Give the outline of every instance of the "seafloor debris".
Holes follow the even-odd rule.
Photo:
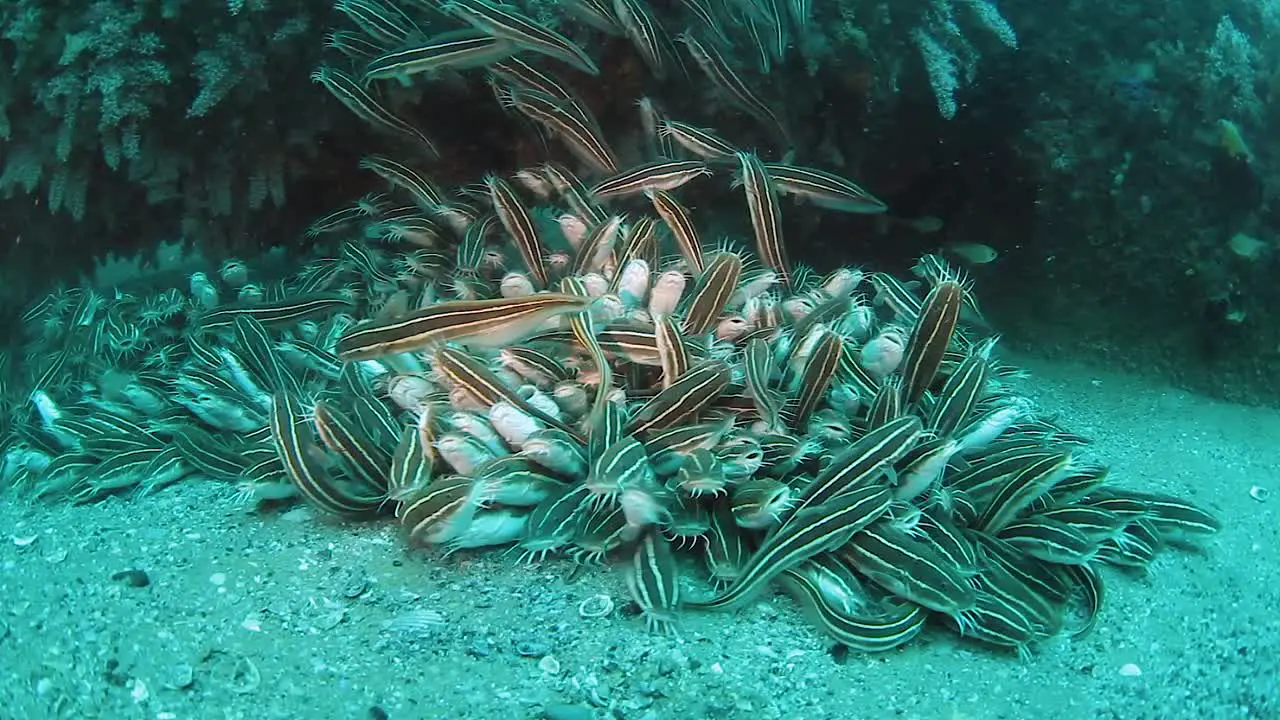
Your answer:
[[[1162,547],[1217,530],[1216,519],[1184,500],[1117,488],[1080,438],[1052,423],[1004,383],[1016,371],[998,362],[967,279],[934,255],[917,264],[918,283],[844,266],[823,275],[789,261],[782,223],[783,197],[792,196],[824,211],[878,213],[886,206],[849,179],[739,149],[707,129],[661,116],[653,100],[641,101],[640,158],[613,149],[591,110],[547,65],[550,58],[594,74],[598,67],[580,46],[507,6],[460,0],[443,7],[459,24],[380,2],[343,4],[364,36],[345,30],[332,45],[367,71],[324,68],[315,78],[358,115],[414,149],[363,161],[389,188],[313,223],[316,255],[287,277],[269,277],[254,263],[235,262],[191,276],[189,287],[106,293],[91,288],[59,289],[27,310],[21,362],[6,368],[3,478],[40,496],[87,501],[126,491],[148,492],[195,474],[225,482],[244,500],[277,502],[296,496],[337,517],[395,517],[411,542],[457,550],[512,545],[532,562],[553,554],[622,565],[633,598],[653,629],[669,628],[683,609],[734,609],[774,586],[788,590],[822,630],[855,650],[880,651],[903,645],[936,616],[964,636],[1022,652],[1042,638],[1091,628],[1103,597],[1101,566],[1143,568]],[[584,176],[551,162],[446,191],[427,177],[436,142],[381,104],[375,85],[388,77],[410,82],[444,70],[483,73],[502,106],[563,145]],[[734,71],[716,32],[688,31],[679,43],[720,94],[787,143],[787,122]],[[655,75],[674,70],[674,48],[642,2],[571,3],[580,19],[629,38]],[[738,189],[752,249],[701,237],[712,222],[676,197],[706,182]],[[424,631],[442,620],[425,610],[396,618],[396,631]],[[233,673],[252,687],[251,663]]]

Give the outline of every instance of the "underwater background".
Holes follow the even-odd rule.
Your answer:
[[[1280,462],[1280,292],[1276,278],[1280,1],[1043,3],[1014,0],[542,0],[228,0],[10,0],[0,13],[0,523],[0,718],[1028,718],[1280,718],[1280,528],[1272,495]]]

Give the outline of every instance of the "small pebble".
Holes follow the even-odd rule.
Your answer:
[[[1133,663],[1127,663],[1119,669],[1119,675],[1127,677],[1137,677],[1142,675],[1142,671],[1140,667]]]
[[[546,655],[539,661],[538,666],[543,673],[549,675],[559,675],[561,670],[561,665],[557,658],[553,655]]]
[[[360,597],[368,589],[369,583],[368,578],[362,574],[353,573],[346,578],[342,590],[343,596],[349,599],[354,599]]]
[[[120,582],[126,586],[138,588],[146,587],[150,585],[150,579],[145,571],[138,569],[131,569],[115,573],[111,576],[111,580]]]
[[[614,603],[610,596],[605,594],[596,594],[588,597],[581,601],[578,607],[578,612],[580,617],[589,619],[602,618],[611,614],[614,608]]]

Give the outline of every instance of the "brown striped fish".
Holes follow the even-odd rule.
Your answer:
[[[791,274],[782,234],[781,211],[778,195],[763,162],[754,153],[740,152],[737,155],[752,226],[755,234],[757,252],[762,262],[777,273],[779,283],[786,289],[791,288]]]
[[[804,428],[810,415],[824,397],[838,366],[844,344],[843,339],[839,334],[825,330],[810,354],[801,377],[801,383],[796,405],[790,416],[790,424],[793,429]]]
[[[273,395],[270,416],[270,430],[278,455],[287,475],[302,495],[323,511],[342,516],[362,516],[375,512],[386,498],[367,490],[356,489],[332,476],[316,457],[316,448],[306,431],[307,425],[300,402],[293,396],[283,393]]]
[[[822,505],[806,508],[766,538],[735,582],[717,597],[704,601],[689,602],[687,606],[705,609],[732,609],[747,601],[779,575],[814,556],[842,546],[856,533],[885,513],[891,503],[891,493],[885,485],[869,485],[836,497]]]
[[[954,333],[963,301],[964,289],[958,282],[945,281],[935,285],[924,302],[907,345],[902,367],[903,387],[903,398],[906,404],[916,403],[933,382]]]
[[[695,276],[702,274],[705,265],[700,240],[695,226],[692,221],[689,211],[667,192],[660,190],[648,193],[655,210],[671,231],[681,256]]]
[[[726,305],[736,289],[743,270],[743,259],[737,254],[728,251],[717,253],[709,262],[705,271],[701,276],[686,309],[684,323],[684,330],[691,335],[700,336],[710,331],[716,324]]]
[[[627,427],[628,434],[640,434],[648,431],[669,428],[695,417],[724,392],[731,380],[731,371],[727,364],[719,360],[710,360],[692,368],[671,385],[661,391],[642,406],[636,413]]]
[[[590,299],[572,295],[541,293],[525,297],[459,301],[438,303],[393,319],[363,323],[351,329],[337,343],[337,354],[341,359],[350,361],[376,358],[390,354],[418,350],[446,342],[453,342],[480,347],[499,347],[519,342],[531,336],[548,320],[563,314],[583,311],[589,306]]]
[[[561,430],[582,441],[581,435],[562,421],[533,405],[486,366],[484,362],[457,348],[451,347],[440,347],[432,356],[433,367],[442,373],[454,387],[461,388],[488,408],[502,400],[549,425]]]
[[[494,175],[487,175],[485,181],[497,218],[514,242],[518,251],[538,289],[546,289],[547,275],[543,259],[543,245],[539,237],[535,223],[531,215],[520,198],[506,181]]]

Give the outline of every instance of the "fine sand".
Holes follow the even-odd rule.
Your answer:
[[[83,507],[31,502],[6,490],[0,500],[0,718],[379,718],[738,719],[1033,718],[1070,719],[1280,718],[1280,412],[1224,404],[1102,369],[1025,359],[1032,376],[1018,385],[1067,427],[1096,440],[1089,452],[1111,463],[1114,480],[1137,489],[1186,495],[1220,515],[1226,529],[1197,552],[1165,551],[1145,577],[1108,571],[1106,604],[1094,633],[1078,640],[1061,638],[1036,649],[1031,659],[958,641],[946,628],[933,629],[904,649],[877,656],[831,654],[829,641],[808,626],[785,596],[769,597],[736,614],[687,614],[676,637],[653,636],[631,612],[620,570],[580,570],[565,560],[521,567],[501,552],[440,554],[408,550],[392,523],[338,524],[300,507],[258,511],[236,504],[232,487],[193,479],[146,498],[123,498]],[[603,619],[580,616],[581,602],[603,592],[617,607]],[[1254,485],[1271,491],[1267,500],[1250,497]]]

